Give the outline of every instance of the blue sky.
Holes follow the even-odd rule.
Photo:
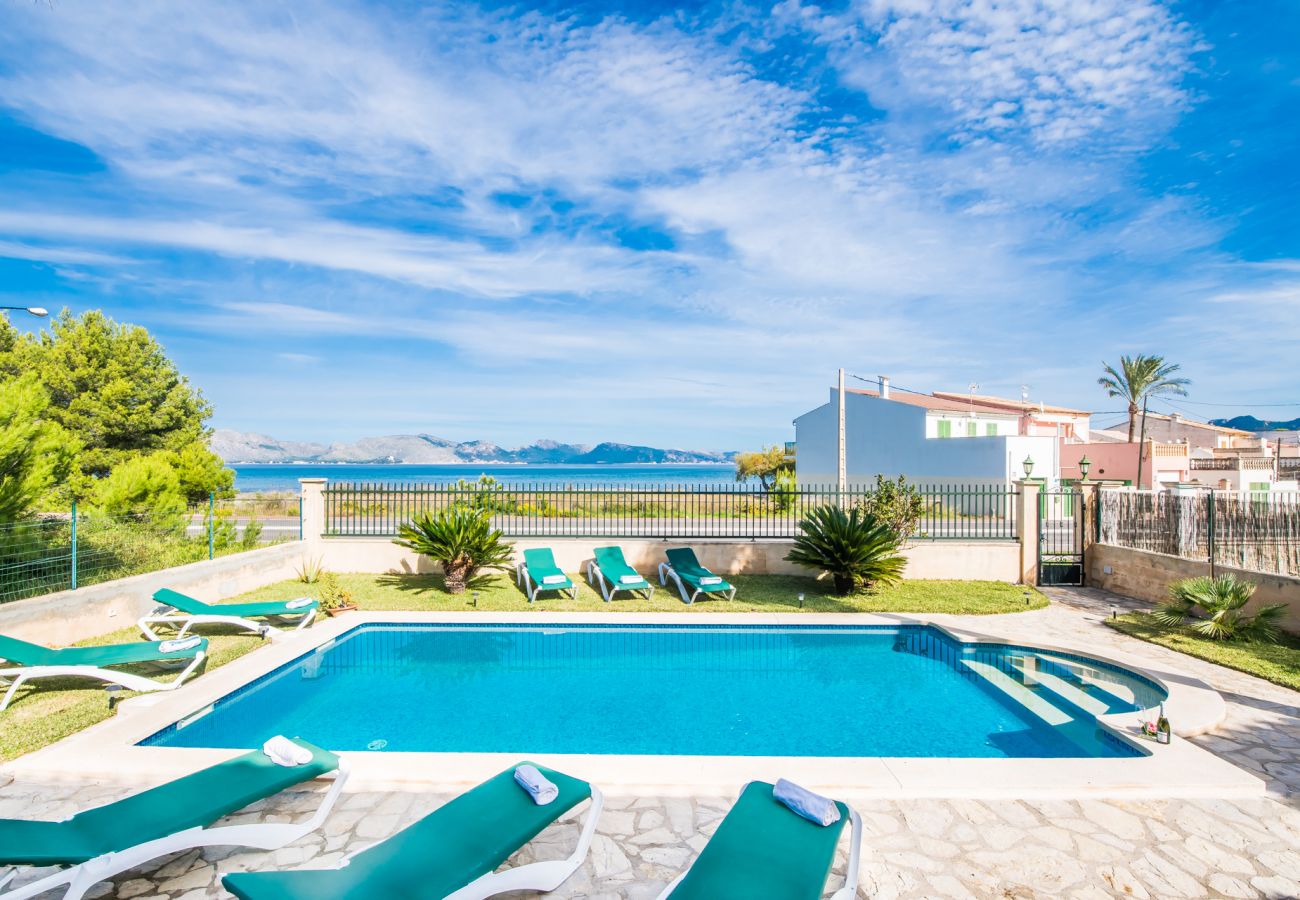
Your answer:
[[[5,3],[0,30],[0,292],[7,303],[98,309],[150,328],[216,406],[216,426],[321,441],[412,430],[512,445],[542,438],[733,449],[791,437],[790,419],[824,400],[836,366],[908,387],[1019,395],[1100,411],[1117,408],[1094,386],[1101,360],[1151,351],[1180,362],[1195,384],[1182,413],[1300,416],[1294,355],[1300,346],[1300,52],[1300,5],[1290,0],[1167,3],[1154,0],[866,0],[850,4],[434,4],[105,2]]]

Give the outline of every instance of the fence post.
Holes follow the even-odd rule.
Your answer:
[[[1216,500],[1216,493],[1212,488],[1209,492],[1207,507],[1207,535],[1208,559],[1211,579],[1216,578],[1216,518],[1215,514]]]
[[[208,540],[209,560],[214,559],[214,532],[215,522],[214,518],[215,510],[215,492],[210,492],[209,501],[208,532]]]
[[[71,574],[70,572],[71,589],[75,590],[78,585],[78,535],[77,531],[78,521],[77,502],[74,500],[71,507]]]
[[[1085,584],[1087,581],[1088,557],[1093,545],[1098,541],[1100,512],[1098,484],[1084,481],[1079,483],[1080,503],[1081,508],[1077,522],[1078,528],[1077,534],[1078,546],[1081,558]]]
[[[1040,483],[1029,480],[1017,481],[1018,490],[1017,501],[1017,536],[1020,547],[1020,584],[1036,585],[1038,581],[1039,529],[1039,499]]]
[[[327,482],[326,478],[300,478],[301,495],[300,499],[302,540],[307,544],[309,551],[318,550],[320,542],[326,530],[326,517],[325,513],[324,488]]]

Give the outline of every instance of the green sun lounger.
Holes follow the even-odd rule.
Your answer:
[[[253,621],[270,617],[298,617],[297,630],[305,627],[315,618],[320,602],[309,597],[292,600],[229,604],[209,604],[173,590],[164,588],[154,593],[153,598],[159,605],[154,611],[138,620],[138,624],[144,634],[155,641],[159,637],[153,628],[161,624],[178,628],[177,636],[184,636],[194,625],[211,624],[224,624],[242,628],[268,636],[272,633],[270,623]]]
[[[411,900],[467,900],[520,890],[553,891],[580,866],[588,851],[603,801],[598,788],[540,765],[538,769],[560,789],[557,799],[540,806],[514,781],[514,766],[454,799],[397,834],[346,859],[339,868],[278,872],[233,873],[221,879],[226,889],[241,900],[362,900],[376,898]],[[575,852],[566,859],[539,862],[497,872],[499,866],[553,822],[587,798],[592,800]]]
[[[734,599],[736,590],[732,585],[700,564],[692,548],[674,548],[666,551],[667,562],[659,564],[658,574],[661,585],[667,585],[667,578],[671,577],[676,584],[683,601],[688,604],[692,603],[702,594],[724,594],[728,600]]]
[[[38,679],[61,677],[83,677],[121,685],[130,690],[143,692],[172,690],[180,686],[205,661],[207,646],[206,639],[143,642],[131,644],[55,649],[0,635],[0,683],[8,682],[9,686],[0,703],[0,710],[6,710],[21,684]],[[169,682],[159,682],[140,675],[111,671],[109,667],[134,664],[179,662],[186,660],[192,661]]]
[[[643,592],[644,599],[650,599],[654,587],[626,562],[623,550],[619,546],[595,547],[594,558],[587,565],[587,579],[592,586],[599,588],[606,602],[610,601],[617,591]]]
[[[852,900],[856,896],[862,823],[858,814],[842,802],[836,803],[842,817],[828,827],[805,820],[773,797],[773,785],[762,782],[750,782],[688,871],[661,893],[659,900],[732,900],[821,900],[833,866],[835,851],[846,822],[852,823],[846,882],[831,900]]]
[[[312,759],[304,765],[288,767],[275,764],[259,749],[59,822],[0,819],[0,865],[61,866],[68,867],[17,888],[4,889],[17,873],[0,876],[0,900],[24,900],[66,885],[65,900],[78,900],[92,885],[171,853],[210,846],[242,846],[273,850],[297,840],[319,827],[337,800],[347,776],[346,768],[335,755],[302,741],[294,741],[312,753]],[[210,827],[214,822],[255,802],[334,771],[335,782],[314,814],[301,823],[263,823]]]
[[[531,604],[542,591],[567,591],[574,600],[577,595],[577,586],[556,564],[552,550],[548,548],[525,549],[523,562],[516,567],[517,582],[527,595]]]

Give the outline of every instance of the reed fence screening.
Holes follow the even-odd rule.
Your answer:
[[[392,536],[415,516],[463,505],[485,511],[500,530],[512,537],[705,538],[736,539],[793,538],[805,513],[820,505],[839,502],[847,506],[862,502],[869,495],[861,491],[838,492],[834,487],[805,487],[767,492],[746,486],[638,485],[581,486],[535,483],[463,482],[459,484],[388,483],[331,483],[324,488],[326,536]],[[920,539],[1015,540],[1015,491],[995,485],[949,486],[920,488],[923,510],[915,537]]]
[[[1227,493],[1221,492],[1146,492],[1102,490],[1099,497],[1098,538],[1101,543],[1194,559],[1271,574],[1300,575],[1300,493],[1290,492]]]

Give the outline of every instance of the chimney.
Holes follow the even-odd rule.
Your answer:
[[[879,376],[880,390],[879,392],[881,399],[890,399],[890,377],[882,375]]]

